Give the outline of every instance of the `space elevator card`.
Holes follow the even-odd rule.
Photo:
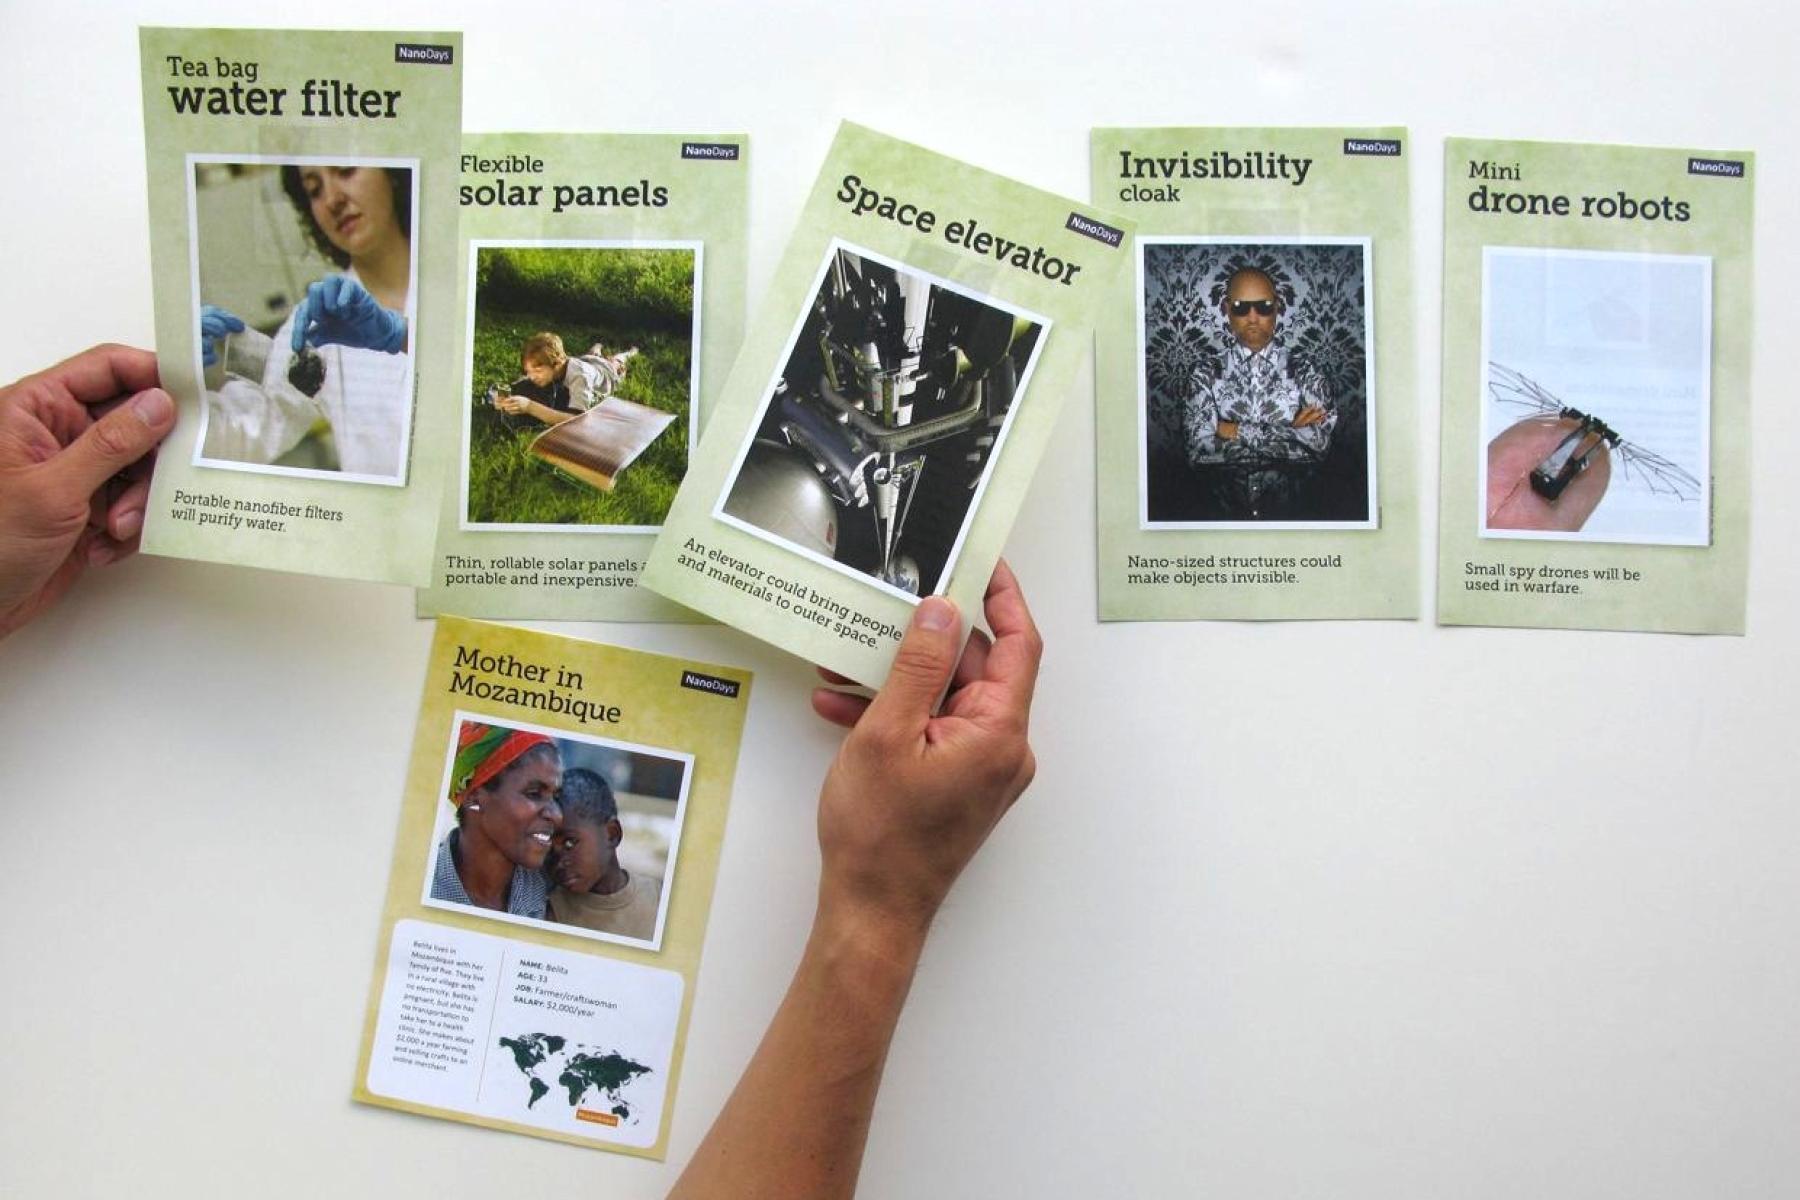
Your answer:
[[[1155,128],[1094,130],[1091,138],[1093,198],[1136,217],[1140,231],[1131,270],[1119,274],[1096,328],[1096,390],[1099,612],[1103,620],[1194,619],[1414,618],[1418,613],[1418,512],[1414,476],[1416,412],[1412,338],[1407,134],[1404,129]]]
[[[454,417],[456,163],[460,140],[461,46],[459,34],[145,28],[140,41],[157,351],[162,383],[177,401],[178,423],[159,451],[141,542],[150,553],[315,574],[422,586],[429,577],[446,428]]]
[[[637,586],[638,574],[687,469],[690,454],[743,335],[749,142],[743,135],[465,134],[461,179],[460,406],[444,459],[452,464],[443,496],[432,582],[418,597],[419,612],[502,618],[683,621],[697,615]]]
[[[410,762],[354,1088],[357,1101],[657,1159],[663,1158],[752,677],[744,671],[447,616],[438,620]]]
[[[849,123],[842,125],[735,365],[643,577],[645,586],[868,685],[879,686],[920,596],[946,594],[966,614],[978,614],[986,584],[1088,342],[1092,317],[1130,253],[1131,226],[1120,218]]]
[[[1753,156],[1746,152],[1452,139],[1445,148],[1444,328],[1438,607],[1440,623],[1743,634],[1749,545]]]

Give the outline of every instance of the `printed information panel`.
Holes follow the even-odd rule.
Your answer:
[[[367,1078],[369,1091],[379,1096],[639,1148],[654,1144],[667,1088],[684,983],[679,973],[534,946],[423,921],[403,920],[393,929],[387,975]]]

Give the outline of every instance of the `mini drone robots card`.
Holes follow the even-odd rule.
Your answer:
[[[1699,632],[1743,632],[1747,546],[1751,156],[1636,148],[1452,141],[1447,151],[1445,348],[1440,616],[1446,622]]]

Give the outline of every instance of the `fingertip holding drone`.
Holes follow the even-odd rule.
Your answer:
[[[1536,382],[1517,371],[1497,363],[1490,363],[1489,390],[1497,402],[1531,410],[1534,414],[1577,422],[1528,476],[1532,491],[1554,504],[1574,480],[1592,467],[1604,450],[1610,451],[1621,465],[1624,475],[1654,494],[1670,495],[1683,502],[1698,499],[1701,489],[1700,480],[1668,458],[1625,439],[1604,420],[1566,404]]]

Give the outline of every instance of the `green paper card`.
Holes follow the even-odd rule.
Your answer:
[[[642,582],[669,597],[868,685],[880,685],[920,595],[945,594],[972,618],[1087,343],[1093,313],[1129,256],[1131,226],[1120,219],[850,123],[836,138],[650,560]]]
[[[419,612],[512,618],[687,621],[696,615],[636,585],[638,574],[686,471],[692,449],[742,337],[745,298],[747,138],[724,136],[491,133],[464,136],[460,249],[464,329],[462,407],[445,461],[456,464],[444,493],[433,582],[418,594]]]
[[[1140,232],[1133,271],[1121,274],[1097,329],[1096,388],[1099,607],[1102,620],[1195,619],[1413,618],[1418,614],[1417,509],[1413,471],[1415,418],[1406,133],[1404,129],[1095,129],[1091,140],[1093,195],[1137,218]]]
[[[354,1090],[357,1101],[660,1160],[664,1157],[750,688],[749,672],[496,625],[445,617],[437,625],[413,747]]]
[[[157,343],[161,379],[178,403],[178,423],[159,454],[141,545],[150,553],[410,585],[427,580],[443,461],[435,456],[453,396],[455,168],[460,131],[461,47],[459,34],[145,28],[140,40]]]
[[[1445,294],[1438,609],[1440,623],[1741,634],[1745,628],[1749,502],[1749,387],[1754,159],[1749,153],[1451,138],[1445,149]]]

